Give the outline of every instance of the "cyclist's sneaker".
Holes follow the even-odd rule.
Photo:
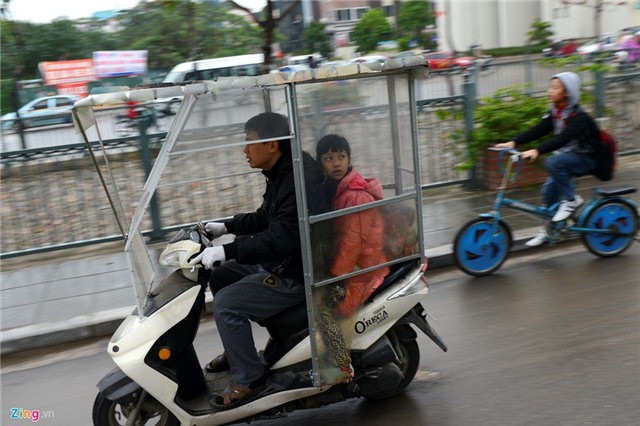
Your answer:
[[[539,231],[535,237],[525,243],[525,246],[530,247],[537,247],[542,245],[548,242],[549,241],[549,237],[546,231],[544,228]]]
[[[580,196],[576,194],[575,199],[570,201],[566,200],[562,201],[557,211],[551,220],[554,222],[559,222],[567,219],[585,202]]]

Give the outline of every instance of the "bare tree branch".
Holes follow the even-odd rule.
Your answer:
[[[291,12],[292,12],[295,6],[299,3],[300,3],[300,0],[293,0],[289,5],[280,15],[279,17],[274,19],[275,23],[277,24]],[[267,0],[270,1],[272,0]]]

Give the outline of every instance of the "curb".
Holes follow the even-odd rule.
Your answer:
[[[4,356],[21,352],[77,342],[83,340],[99,337],[109,336],[114,333],[125,317],[135,310],[135,305],[128,307],[119,308],[76,317],[63,321],[33,324],[0,332],[0,355]],[[428,270],[432,270],[454,266],[455,264],[450,245],[427,249],[428,265]],[[511,253],[519,252],[531,249],[523,245],[537,231],[538,227],[526,230],[516,231],[517,236],[513,242]],[[205,297],[205,312],[211,315],[213,296],[207,291]]]

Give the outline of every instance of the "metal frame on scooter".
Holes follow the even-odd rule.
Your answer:
[[[154,89],[87,98],[74,107],[74,118],[91,150],[85,130],[96,123],[91,105],[128,100],[133,97],[144,100],[166,97],[173,91],[183,91],[184,99],[143,189],[143,194],[126,233],[127,219],[118,222],[126,240],[125,246],[130,262],[138,311],[125,319],[110,341],[108,351],[120,369],[105,377],[99,385],[99,398],[122,404],[133,402],[138,409],[144,401],[139,395],[148,395],[170,411],[184,424],[219,424],[253,416],[266,410],[322,393],[342,382],[329,381],[321,373],[316,339],[314,294],[342,280],[386,266],[398,266],[397,270],[389,275],[371,302],[358,311],[368,332],[353,339],[353,350],[365,353],[375,345],[392,348],[387,334],[415,343],[415,332],[407,325],[414,324],[446,352],[446,346],[429,324],[420,302],[429,290],[423,275],[426,265],[423,240],[422,203],[414,80],[426,71],[423,58],[417,57],[409,62],[390,60],[388,68],[379,73],[363,68],[351,66],[347,72],[334,70],[336,74],[291,81],[274,81],[272,76],[247,79],[220,80],[217,84],[202,83],[180,88]],[[199,315],[204,299],[203,284],[179,281],[179,269],[161,281],[156,276],[156,271],[140,229],[142,218],[160,184],[160,178],[198,100],[214,104],[218,91],[225,85],[240,97],[247,88],[254,95],[262,90],[265,111],[271,111],[270,87],[277,87],[277,95],[285,98],[290,125],[299,221],[303,253],[311,254],[310,227],[317,223],[366,210],[387,207],[395,203],[414,204],[418,239],[409,254],[405,253],[378,265],[324,280],[316,276],[310,256],[303,256],[309,335],[277,360],[272,369],[290,368],[311,359],[312,372],[304,368],[305,386],[271,393],[233,409],[194,412],[177,401],[186,384],[164,370],[159,359],[163,338],[176,332],[182,322]],[[383,115],[390,118],[395,194],[378,201],[329,213],[313,216],[308,215],[306,194],[303,189],[304,171],[302,163],[301,125],[297,103],[297,86],[309,84],[365,79],[375,77],[386,84],[390,105]],[[115,190],[115,181],[108,166],[109,180],[103,177],[96,156],[91,152],[107,194]],[[417,357],[413,357],[413,371],[407,374],[405,382],[397,382],[393,387],[400,393],[417,372]],[[117,197],[108,197],[117,217],[124,216],[125,210]],[[233,147],[246,145],[246,141],[233,140],[220,143],[216,140],[214,147]],[[203,373],[191,345],[191,366],[194,373]],[[393,349],[385,353],[384,363],[395,363],[400,356]],[[175,154],[197,155],[200,147],[187,145],[187,149]],[[337,387],[334,398],[345,398],[350,389]],[[405,146],[406,164],[397,152],[402,142]],[[410,137],[402,133],[402,126],[411,125]],[[386,392],[371,391],[369,395],[383,398]],[[154,297],[159,296],[166,302],[155,304]],[[408,93],[396,93],[398,87],[407,89]],[[413,179],[401,180],[408,173],[413,175]],[[398,102],[402,102],[401,117],[398,111]],[[154,363],[145,362],[149,356]]]

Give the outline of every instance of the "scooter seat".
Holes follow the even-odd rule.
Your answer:
[[[307,316],[306,301],[303,300],[302,302],[279,313],[263,321],[258,322],[258,324],[269,329],[273,328],[280,329],[291,329],[295,330],[307,328]]]

